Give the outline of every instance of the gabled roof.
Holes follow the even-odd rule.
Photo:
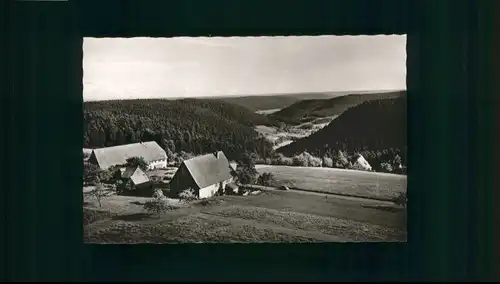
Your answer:
[[[235,172],[237,168],[237,163],[235,162],[230,162],[230,165]]]
[[[143,157],[146,162],[149,162],[154,160],[167,159],[166,153],[155,141],[149,141],[151,142],[146,142],[129,144],[95,149],[94,148],[93,152],[98,163],[101,169],[106,169],[112,166],[125,164],[127,159],[133,157]]]
[[[136,185],[138,185],[149,182],[150,181],[147,175],[139,168],[137,168],[134,173],[130,178],[132,182]]]
[[[218,152],[195,157],[188,160],[183,161],[183,163],[186,167],[197,185],[200,189],[232,178],[230,165],[226,156],[222,151],[218,151]]]
[[[121,177],[125,179],[129,179],[136,185],[142,184],[150,181],[146,173],[143,171],[138,167],[128,167],[121,173]]]

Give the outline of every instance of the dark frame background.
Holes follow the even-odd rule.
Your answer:
[[[0,270],[1,280],[24,281],[267,281],[389,281],[394,280],[475,281],[491,279],[491,220],[492,158],[484,148],[492,149],[492,111],[493,93],[488,88],[492,81],[484,69],[490,66],[486,32],[491,17],[490,1],[417,1],[395,0],[361,1],[181,1],[69,1],[11,2],[5,19],[9,20],[7,58],[8,95],[4,120],[8,123],[3,156],[10,160],[4,171],[8,182],[3,188],[2,208],[5,212],[1,221],[4,240],[1,253],[6,259]],[[82,169],[82,37],[254,36],[263,35],[317,35],[322,34],[407,34],[407,86],[409,107],[408,244],[362,244],[142,245],[83,245],[81,177]]]

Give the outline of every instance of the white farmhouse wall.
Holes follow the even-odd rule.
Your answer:
[[[199,197],[200,199],[207,198],[214,196],[216,192],[217,192],[219,188],[219,184],[218,183],[201,189],[199,191]]]
[[[159,169],[166,168],[167,166],[167,160],[165,159],[161,160],[151,161],[148,163],[148,169],[150,170],[155,169]]]
[[[222,189],[225,189],[226,185],[231,182],[232,182],[233,178],[230,178],[230,179],[223,181],[207,187],[203,188],[199,190],[199,198],[208,198],[214,196],[220,188],[222,182]]]

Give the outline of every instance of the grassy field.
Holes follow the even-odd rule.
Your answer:
[[[327,168],[290,167],[286,166],[256,165],[259,174],[269,172],[273,174],[278,185],[286,185],[292,188],[317,191],[336,194],[343,194],[368,198],[375,198],[390,199],[395,197],[402,192],[406,192],[406,187],[407,177],[402,175],[357,171]]]
[[[112,196],[102,202],[102,208],[98,208],[95,201],[88,199],[84,205],[84,238],[86,243],[221,243],[302,242],[318,242],[395,241],[406,241],[406,211],[401,208],[393,212],[366,207],[363,202],[345,200],[324,196],[275,191],[248,196],[223,196],[188,204],[171,200],[174,209],[158,216],[153,216],[144,211],[141,204],[148,198],[141,198]]]

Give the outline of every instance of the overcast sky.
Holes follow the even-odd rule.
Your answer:
[[[83,95],[85,100],[211,96],[333,91],[387,90],[406,89],[406,36],[397,35],[383,36],[310,36],[288,37],[215,37],[141,38],[85,38],[83,46],[84,88]]]

